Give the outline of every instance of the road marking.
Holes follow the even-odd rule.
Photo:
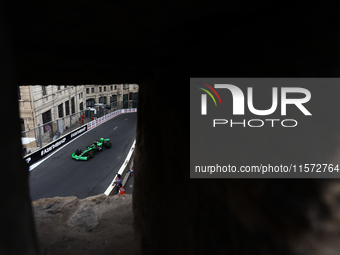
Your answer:
[[[118,126],[117,126],[113,129],[116,130]]]
[[[79,135],[78,136],[67,143],[53,152],[48,155],[39,161],[35,163],[30,166],[29,167],[29,171],[31,171],[45,161],[59,151],[69,144],[82,136],[88,132],[95,129],[95,128],[99,126],[99,125],[90,129]],[[117,116],[121,115],[119,114],[113,117],[112,118],[112,119]],[[119,156],[118,160],[120,158]]]
[[[127,120],[129,118],[124,119]]]
[[[122,175],[127,166],[126,167],[127,162],[129,162],[131,158],[133,152],[135,148],[136,141],[135,139],[128,154],[125,160],[125,161],[120,168],[117,173]],[[104,193],[104,194],[108,196],[111,192],[114,187],[114,181],[117,175],[116,175],[112,181],[110,185],[106,190]],[[129,173],[127,172],[123,178],[122,184],[125,185],[127,181],[126,177],[128,177]]]
[[[94,129],[89,129],[91,130],[88,130],[78,136],[64,145],[53,152],[41,160],[35,163],[30,166],[29,167],[29,171],[31,171],[45,161],[59,151],[72,142],[79,138],[83,135],[92,130]]]

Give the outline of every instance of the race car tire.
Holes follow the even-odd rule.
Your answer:
[[[111,142],[107,142],[104,144],[106,148],[111,148],[112,145]]]
[[[88,157],[91,158],[95,157],[94,156],[94,152],[92,151],[88,153]]]

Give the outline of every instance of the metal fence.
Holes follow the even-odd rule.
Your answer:
[[[95,119],[120,109],[133,108],[137,108],[137,100],[128,100],[124,101],[113,102],[109,104],[102,106],[96,106],[90,107],[85,110],[66,116],[44,124],[29,130],[23,131],[21,134],[22,138],[23,152],[23,156],[28,155],[36,151],[45,146],[54,140],[59,138],[60,136],[65,135],[77,128]]]

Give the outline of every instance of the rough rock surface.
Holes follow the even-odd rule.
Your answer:
[[[127,194],[121,197],[116,196],[108,197],[103,194],[102,195],[94,196],[79,200],[76,196],[66,197],[61,197],[47,198],[34,201],[32,204],[40,250],[41,254],[112,254],[112,251],[117,251],[117,254],[140,254],[140,245],[133,228],[132,196]]]

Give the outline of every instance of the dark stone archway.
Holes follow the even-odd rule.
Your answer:
[[[3,174],[0,180],[0,189],[3,196],[0,218],[0,254],[37,254],[37,249],[27,184],[27,167],[21,159],[20,126],[17,103],[17,85],[110,84],[131,83],[140,84],[138,99],[137,151],[135,165],[135,185],[133,197],[135,225],[140,234],[144,254],[323,254],[325,247],[332,248],[336,255],[340,250],[335,241],[339,230],[337,188],[324,196],[324,189],[338,186],[326,180],[189,180],[189,77],[211,76],[216,77],[322,77],[339,76],[339,33],[328,24],[339,25],[336,4],[329,0],[318,5],[289,4],[282,1],[279,10],[266,0],[260,3],[231,1],[227,9],[211,2],[165,2],[161,5],[154,1],[147,4],[140,1],[101,4],[81,1],[31,2],[9,1],[3,4],[5,15],[0,15],[1,81],[4,97],[4,107],[9,108],[9,114],[4,117],[11,126],[2,142],[8,146],[1,148]],[[324,141],[331,142],[321,149],[329,154],[336,153],[336,120],[330,117],[325,126],[316,126],[322,135],[315,140],[325,145]],[[257,152],[257,147],[250,142],[243,157],[253,157]],[[239,156],[233,154],[232,147],[227,147],[230,156]],[[317,235],[321,235],[319,242],[315,242]],[[307,145],[302,145],[302,149],[308,151]],[[288,147],[283,150],[295,150]]]

